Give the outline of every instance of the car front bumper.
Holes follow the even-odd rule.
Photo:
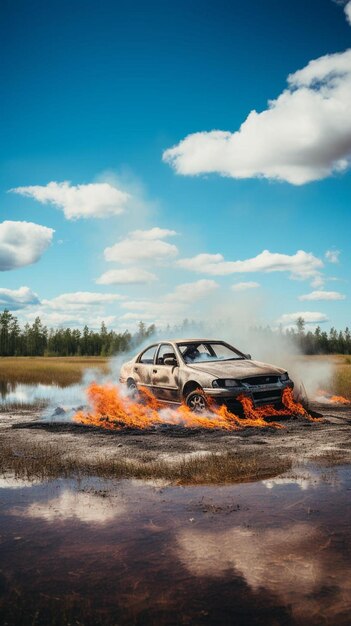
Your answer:
[[[239,396],[244,396],[251,399],[255,407],[266,405],[281,403],[284,389],[289,387],[293,390],[294,384],[290,379],[286,381],[272,384],[252,385],[244,384],[240,386],[228,388],[205,388],[203,391],[217,403],[227,405],[228,407],[240,405]]]

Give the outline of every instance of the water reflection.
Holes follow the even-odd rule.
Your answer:
[[[86,402],[85,387],[80,384],[71,385],[66,387],[61,387],[56,384],[44,385],[46,384],[34,384],[16,383],[0,381],[0,392],[1,390],[0,404],[13,405],[39,405],[43,406],[48,405],[53,408],[60,407],[69,409],[80,406]]]
[[[65,488],[59,495],[45,502],[35,502],[29,505],[26,509],[22,510],[15,508],[9,512],[14,515],[23,515],[29,518],[41,518],[50,522],[74,519],[87,523],[105,524],[111,521],[125,512],[125,507],[122,502],[117,503],[115,498],[113,507],[103,491],[101,496],[99,492],[73,491]]]
[[[36,624],[65,623],[76,620],[86,624],[207,624],[344,625],[348,624],[351,605],[349,590],[351,580],[350,553],[350,504],[351,470],[338,468],[337,488],[325,478],[305,484],[302,491],[295,483],[257,484],[184,488],[144,485],[135,481],[61,480],[45,484],[2,491],[0,502],[0,621],[10,623],[31,623],[22,620],[22,609],[28,617],[37,613]],[[310,475],[319,477],[315,468]]]

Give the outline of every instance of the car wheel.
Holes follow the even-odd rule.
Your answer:
[[[205,412],[208,407],[208,403],[205,395],[202,391],[196,390],[191,392],[190,392],[186,398],[185,402],[191,411],[198,413]]]
[[[136,384],[134,380],[130,380],[127,384],[128,390],[128,394],[133,400],[137,400],[138,398],[138,389]]]

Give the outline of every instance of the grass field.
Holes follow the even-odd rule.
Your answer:
[[[341,395],[351,400],[351,356],[347,355],[314,355],[312,356],[306,356],[302,357],[303,361],[312,363],[328,362],[331,366],[331,375],[329,381],[324,383],[323,384],[324,389],[334,395]]]
[[[109,359],[101,357],[0,357],[0,382],[38,384],[50,384],[55,383],[61,386],[66,386],[80,382],[84,371],[88,369],[96,369],[108,374],[109,366]],[[325,384],[326,391],[336,395],[342,395],[351,400],[351,357],[344,355],[318,355],[301,357],[305,361],[313,363],[326,361],[332,365],[332,375],[329,382]]]
[[[350,357],[340,357],[340,362],[336,364],[331,385],[331,391],[337,395],[341,395],[351,400],[351,361]]]
[[[98,369],[105,373],[108,373],[108,358],[99,357],[0,357],[0,381],[6,382],[36,384],[57,384],[61,386],[66,386],[80,382],[84,371],[88,369]]]

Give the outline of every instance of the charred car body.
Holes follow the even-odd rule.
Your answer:
[[[121,367],[120,382],[128,387],[131,393],[136,393],[139,387],[147,387],[159,400],[169,403],[180,403],[185,402],[190,409],[197,411],[205,410],[207,405],[207,397],[219,404],[224,404],[233,410],[238,410],[242,407],[237,399],[240,394],[251,398],[255,406],[272,404],[277,407],[281,406],[283,390],[287,387],[293,388],[294,384],[285,370],[272,365],[253,360],[250,355],[241,352],[224,341],[203,339],[182,339],[155,343],[145,348]]]

